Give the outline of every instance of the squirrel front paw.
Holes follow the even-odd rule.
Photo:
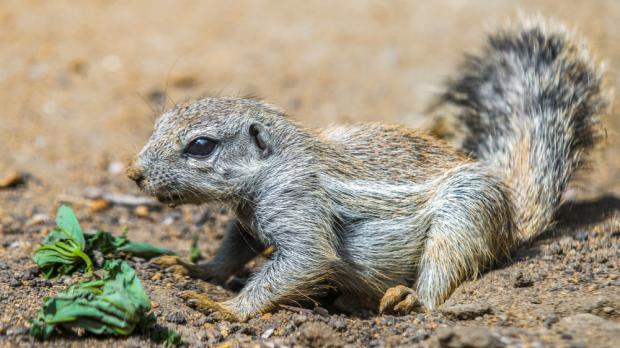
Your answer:
[[[164,255],[151,260],[151,263],[156,265],[173,273],[183,276],[188,276],[192,278],[200,279],[218,284],[222,284],[226,281],[228,277],[220,274],[207,264],[195,264],[184,260],[177,256]]]
[[[235,311],[224,304],[224,303],[211,300],[206,294],[202,294],[195,291],[183,291],[179,296],[186,301],[188,305],[198,311],[208,315],[213,314],[219,320],[244,322],[248,319],[243,316],[234,312]]]
[[[417,294],[413,289],[406,287],[402,285],[398,285],[387,290],[382,298],[380,302],[379,309],[379,313],[391,313],[405,315],[415,311],[420,311],[424,306],[419,302]]]

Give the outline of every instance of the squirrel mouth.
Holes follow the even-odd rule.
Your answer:
[[[160,203],[165,204],[172,208],[177,206],[178,205],[183,203],[183,198],[181,195],[177,194],[170,193],[167,193],[163,194],[159,194],[155,195],[155,197]]]

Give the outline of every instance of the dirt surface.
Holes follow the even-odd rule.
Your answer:
[[[141,347],[155,344],[142,334],[123,339],[70,336],[39,344],[27,335],[29,323],[45,296],[54,295],[76,279],[43,280],[31,260],[32,252],[53,225],[53,215],[60,201],[71,201],[86,229],[102,228],[118,233],[127,225],[130,239],[163,245],[187,256],[193,235],[199,234],[203,255],[212,255],[222,236],[228,213],[217,207],[141,207],[109,206],[89,199],[100,194],[141,194],[123,174],[124,164],[146,141],[158,112],[175,101],[207,94],[256,94],[281,107],[308,125],[317,126],[343,122],[380,121],[424,128],[429,122],[422,112],[434,93],[441,89],[441,81],[452,72],[462,53],[475,50],[483,41],[484,33],[521,12],[542,14],[565,22],[588,38],[596,55],[606,62],[609,87],[620,89],[620,1],[402,1],[386,3],[370,1],[287,1],[209,2],[97,1],[81,2],[8,0],[0,8],[0,187],[0,219],[0,346],[46,346]],[[463,284],[440,310],[401,316],[378,315],[372,312],[338,313],[326,299],[314,307],[280,309],[242,324],[217,321],[194,310],[176,296],[182,290],[202,290],[218,300],[234,295],[256,265],[251,264],[225,287],[177,276],[138,259],[131,260],[152,300],[159,326],[176,329],[191,346],[235,345],[248,346],[349,346],[538,347],[613,347],[620,343],[620,137],[620,118],[607,119],[607,137],[604,148],[578,186],[567,194],[568,203],[560,210],[557,226],[481,277]]]

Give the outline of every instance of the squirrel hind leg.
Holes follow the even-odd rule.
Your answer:
[[[418,265],[418,274],[415,289],[420,301],[429,309],[433,309],[442,304],[462,282],[478,275],[482,270],[501,258],[508,256],[510,248],[514,245],[516,232],[513,214],[507,192],[500,180],[473,166],[455,174],[440,184],[434,197],[427,208],[434,218],[427,234],[425,246]]]

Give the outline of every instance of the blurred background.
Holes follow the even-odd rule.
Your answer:
[[[78,187],[111,182],[118,190],[135,189],[123,176],[124,163],[141,148],[150,133],[157,114],[175,102],[207,94],[257,95],[279,106],[311,127],[345,122],[380,121],[424,128],[429,123],[423,112],[432,95],[441,89],[441,82],[454,71],[464,52],[475,52],[483,42],[485,34],[521,13],[540,14],[566,23],[588,39],[595,54],[607,63],[609,85],[618,88],[620,63],[620,0],[576,1],[476,1],[454,0],[416,1],[108,1],[54,1],[4,0],[0,5],[0,169],[26,172],[46,183],[46,192],[70,191]],[[620,124],[617,116],[608,123],[606,145],[601,164],[596,166],[595,178],[583,186],[586,195],[620,192],[620,157],[618,135]]]

